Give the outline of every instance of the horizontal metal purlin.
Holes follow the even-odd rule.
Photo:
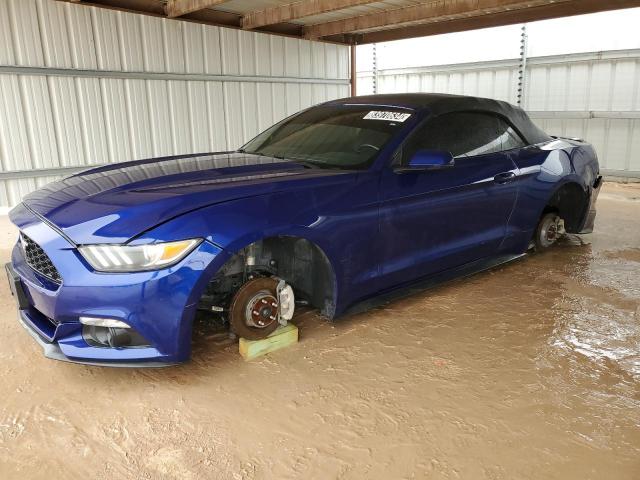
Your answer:
[[[0,74],[8,74],[42,76],[57,76],[103,78],[150,80],[206,81],[253,83],[279,83],[312,84],[350,85],[350,79],[330,79],[295,77],[253,76],[206,74],[192,74],[148,72],[133,72],[53,68],[0,65]]]
[[[631,120],[640,119],[640,111],[527,111],[528,115],[532,118],[547,119],[594,119],[598,118],[605,119],[622,119]]]
[[[0,181],[6,180],[23,179],[52,176],[60,176],[69,175],[85,170],[102,166],[104,165],[95,164],[97,165],[74,166],[70,167],[58,167],[42,169],[6,171],[8,172],[0,172]]]
[[[636,178],[640,179],[640,171],[617,170],[609,169],[601,169],[600,174],[607,177],[626,178]]]
[[[518,59],[505,59],[503,60],[495,60],[427,66],[383,69],[377,71],[378,77],[385,76],[412,75],[432,73],[448,73],[462,71],[480,71],[514,68],[518,66]],[[640,60],[640,49],[606,51],[561,55],[530,57],[527,62],[532,66],[547,66],[561,64],[589,63],[599,61]],[[360,77],[372,77],[372,72],[368,70],[357,72]]]

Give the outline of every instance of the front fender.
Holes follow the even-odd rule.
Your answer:
[[[288,196],[276,194],[267,196],[245,198],[215,205],[191,212],[159,226],[134,240],[130,244],[143,244],[152,241],[168,241],[189,238],[203,238],[222,249],[227,259],[252,243],[266,238],[279,237],[294,237],[309,241],[319,249],[328,261],[333,279],[333,305],[338,306],[339,279],[343,276],[339,250],[332,246],[331,236],[327,235],[328,219],[322,217],[316,213],[312,199],[299,197],[293,200]],[[224,263],[216,262],[215,267],[205,272],[194,297],[202,294],[208,282]],[[300,209],[300,205],[307,205],[307,208]]]
[[[244,198],[210,206],[188,213],[161,225],[145,233],[131,241],[131,245],[144,244],[156,241],[169,241],[190,238],[203,238],[229,252],[233,253],[260,239],[276,236],[299,236],[315,243],[330,257],[330,247],[319,232],[324,219],[315,211],[313,199],[300,194],[277,194]],[[307,205],[302,210],[299,205]]]
[[[335,175],[332,182],[295,189],[250,196],[213,205],[187,213],[158,226],[134,239],[130,243],[146,243],[163,240],[167,241],[198,237],[205,238],[231,255],[257,240],[273,237],[284,236],[306,239],[322,251],[330,265],[335,279],[335,316],[339,314],[350,305],[376,292],[379,287],[380,250],[384,247],[378,234],[379,224],[379,172],[364,171]]]

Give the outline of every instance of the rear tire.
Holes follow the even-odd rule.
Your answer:
[[[548,213],[543,215],[536,229],[533,240],[534,244],[534,248],[536,252],[542,252],[547,250],[555,244],[561,235],[560,221],[561,221],[560,217],[555,213]]]

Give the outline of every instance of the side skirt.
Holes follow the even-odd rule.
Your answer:
[[[522,253],[515,255],[511,254],[482,259],[464,265],[426,278],[420,279],[407,285],[404,285],[382,293],[358,303],[346,310],[341,316],[365,312],[369,310],[425,291],[452,281],[472,276],[478,273],[486,271],[524,257],[527,253]]]

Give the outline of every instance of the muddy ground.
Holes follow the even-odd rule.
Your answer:
[[[606,185],[600,199],[596,233],[583,237],[583,246],[573,238],[544,255],[532,255],[509,265],[400,300],[386,306],[330,324],[309,311],[296,319],[302,331],[299,345],[247,364],[237,354],[237,345],[209,328],[200,327],[191,364],[162,370],[117,370],[67,364],[45,359],[31,337],[16,322],[13,302],[3,278],[0,284],[1,335],[0,340],[0,479],[96,478],[343,479],[640,479],[640,186]],[[0,259],[6,262],[15,233],[2,218],[0,225]]]

